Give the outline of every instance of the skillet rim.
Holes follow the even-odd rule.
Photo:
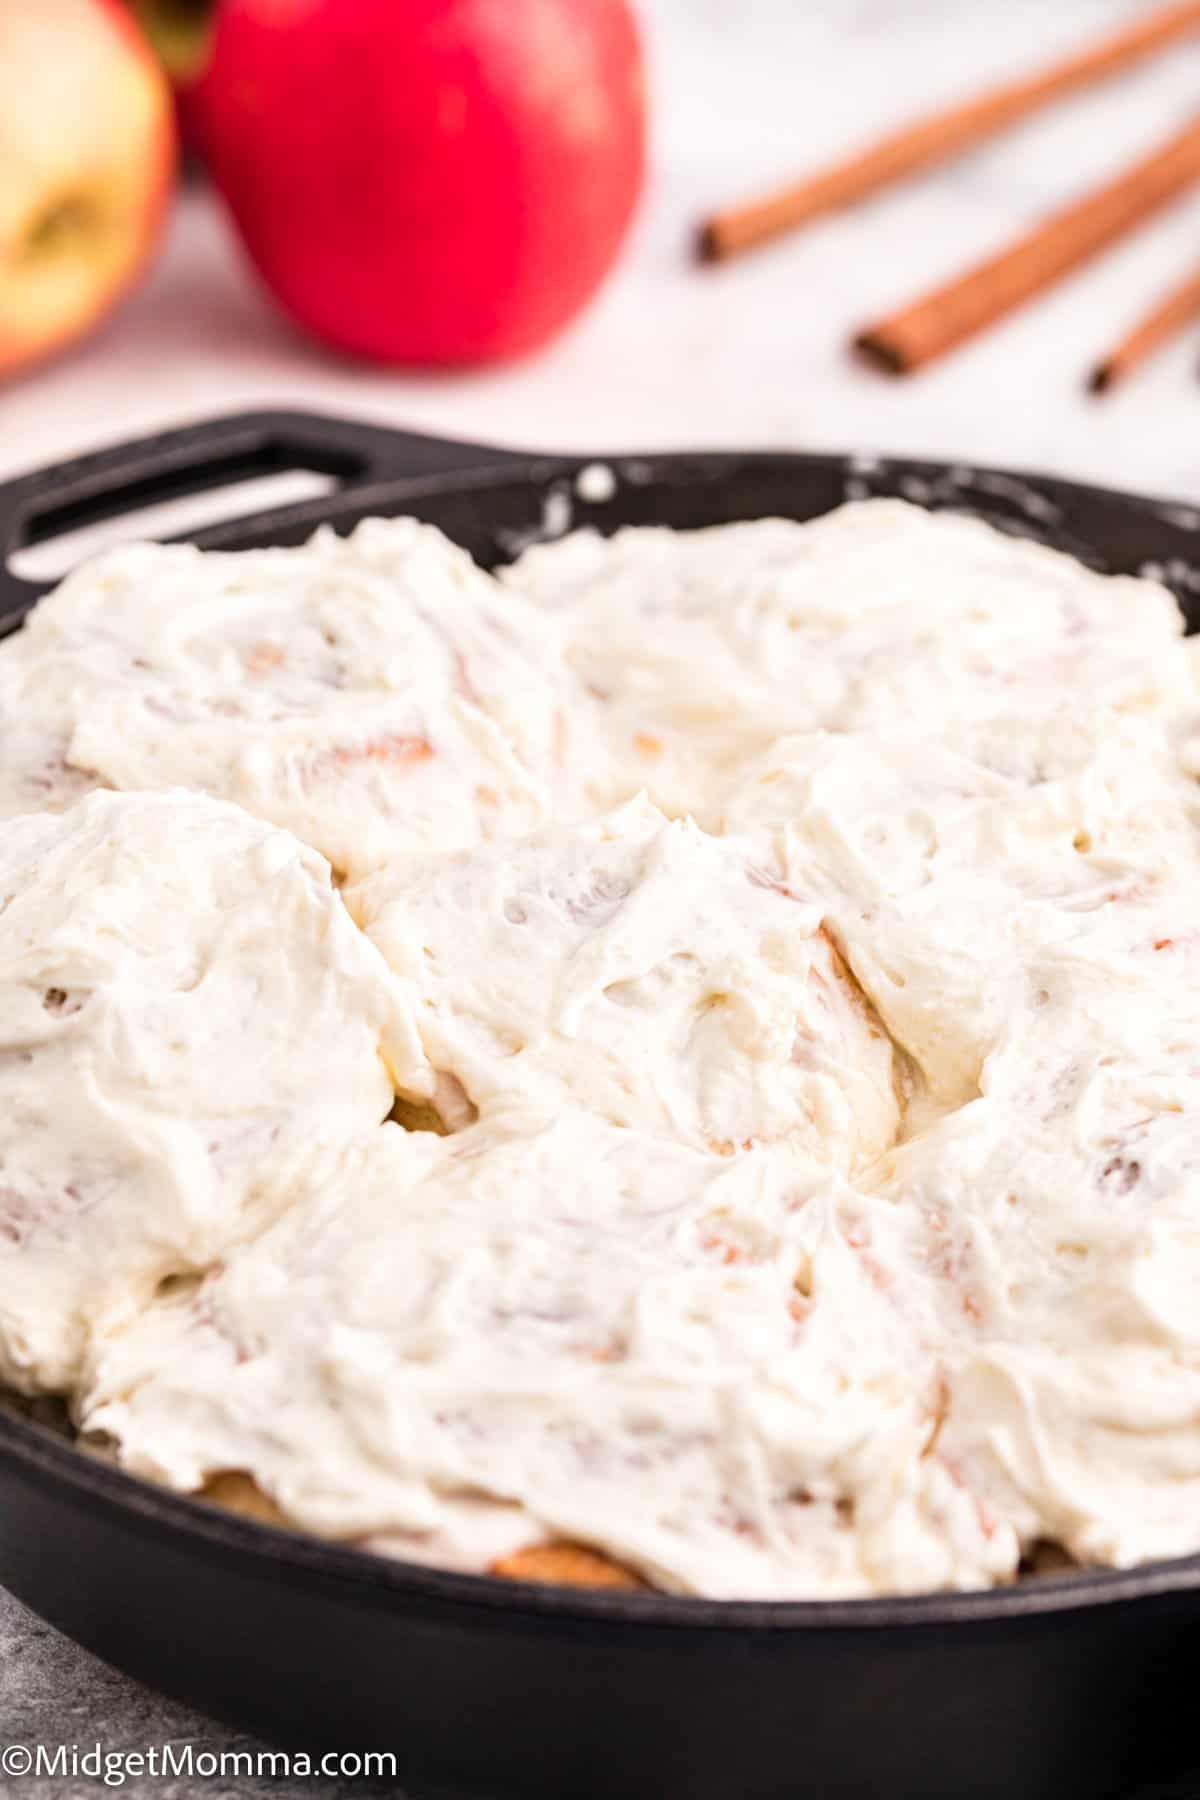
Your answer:
[[[363,1603],[403,1611],[405,1601],[640,1630],[774,1632],[913,1630],[935,1632],[956,1626],[1012,1623],[1031,1616],[1085,1614],[1094,1608],[1200,1592],[1200,1553],[1121,1568],[1094,1568],[971,1591],[941,1591],[830,1600],[743,1600],[555,1586],[438,1568],[257,1521],[119,1469],[34,1422],[0,1411],[0,1457],[35,1487],[49,1480],[71,1505],[99,1504],[123,1525],[145,1527],[177,1548],[257,1564],[257,1574],[332,1579]]]
[[[122,1470],[17,1413],[0,1408],[0,1460],[34,1487],[49,1481],[72,1506],[97,1502],[121,1524],[144,1527],[179,1550],[200,1550],[215,1560],[232,1556],[261,1573],[337,1582],[361,1604],[403,1611],[405,1601],[646,1633],[695,1632],[938,1632],[948,1627],[1011,1623],[1031,1616],[1088,1614],[1092,1609],[1200,1591],[1200,1553],[1121,1568],[1091,1568],[974,1591],[941,1591],[835,1600],[731,1600],[546,1585],[436,1568],[246,1518]],[[621,476],[636,467],[647,472],[628,484],[653,488],[673,474],[695,484],[730,479],[738,469],[784,465],[866,482],[907,479],[946,485],[941,504],[952,503],[955,489],[981,488],[980,500],[1012,498],[1032,521],[1040,519],[1013,490],[1061,504],[1098,506],[1187,531],[1200,528],[1200,506],[1185,497],[1166,498],[968,458],[917,458],[881,453],[718,448],[610,453],[539,453],[463,444],[377,426],[360,428],[382,442],[390,438],[410,457],[424,446],[441,457],[441,466],[373,469],[367,478],[309,502],[251,513],[185,535],[201,548],[246,548],[274,533],[349,522],[382,507],[401,512],[407,502],[541,483],[548,488],[596,463]],[[62,469],[101,468],[131,451],[223,433],[355,432],[354,422],[282,409],[225,416],[154,439],[104,450]],[[4,571],[7,584],[30,595],[0,620],[0,637],[15,628],[46,588],[17,580]],[[51,469],[36,471],[0,488],[0,511],[9,495],[29,496]],[[1057,521],[1042,513],[1038,538],[1055,537]],[[455,466],[444,466],[450,451],[458,453]]]

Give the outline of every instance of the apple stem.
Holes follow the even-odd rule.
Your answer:
[[[210,28],[214,7],[213,0],[133,0],[133,11],[155,54],[173,80],[187,82],[199,75],[206,61]]]

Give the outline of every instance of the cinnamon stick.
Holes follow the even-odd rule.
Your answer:
[[[1200,178],[1200,114],[1155,151],[1111,181],[1042,222],[1024,238],[859,334],[854,345],[879,367],[900,375],[920,368],[1037,295],[1144,221]]]
[[[1164,295],[1118,342],[1091,370],[1087,385],[1095,394],[1107,391],[1145,360],[1161,345],[1195,319],[1200,319],[1200,268],[1195,273]]]
[[[1061,96],[1113,74],[1200,27],[1200,0],[1164,6],[1138,19],[1090,49],[1083,50],[1042,71],[982,93],[953,108],[907,126],[825,170],[736,207],[714,213],[700,224],[696,249],[702,260],[722,260],[762,243],[821,214],[847,206],[915,170],[939,163]]]

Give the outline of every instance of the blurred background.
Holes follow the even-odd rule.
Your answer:
[[[701,216],[802,176],[889,130],[1163,11],[1140,0],[636,0],[646,63],[647,173],[628,232],[619,230],[636,177],[632,115],[617,118],[618,148],[591,145],[601,173],[551,161],[538,173],[537,121],[510,167],[475,123],[486,107],[524,106],[511,83],[559,57],[550,14],[579,15],[602,44],[563,78],[578,91],[628,53],[599,0],[368,4],[345,0],[226,0],[200,128],[183,110],[191,134],[218,139],[172,194],[146,264],[111,311],[62,350],[0,306],[0,475],[134,433],[248,405],[278,404],[340,411],[410,427],[543,449],[602,450],[742,444],[905,452],[1019,465],[1200,499],[1200,316],[1108,396],[1085,392],[1088,368],[1155,299],[1200,266],[1200,181],[1058,285],[916,374],[897,379],[865,365],[848,348],[854,331],[1000,247],[1049,212],[1101,184],[1185,124],[1200,102],[1200,32],[1192,30],[1114,77],[1062,98],[974,148],[735,260],[706,267],[692,253]],[[60,207],[48,230],[70,231],[69,156],[102,161],[122,127],[119,80],[78,21],[122,0],[0,0],[0,31],[38,14],[39,70],[25,71],[5,103],[0,180],[0,250],[33,185],[36,204]],[[476,361],[482,304],[502,341],[506,307],[538,311],[537,284],[555,289],[576,261],[595,294],[544,343]],[[395,333],[401,367],[340,349],[369,286],[369,310]],[[440,14],[477,15],[479,43],[428,55]],[[193,26],[206,10],[199,0],[163,0],[140,10],[145,23]],[[11,150],[22,105],[50,180]],[[478,210],[492,222],[468,241],[442,242],[448,221]],[[375,33],[370,95],[345,33]],[[415,273],[431,242],[453,274]],[[525,74],[496,73],[500,37]],[[531,271],[504,262],[528,232]],[[404,45],[416,29],[427,47],[410,67]],[[450,100],[427,101],[448,65]],[[431,303],[449,335],[427,339]],[[14,54],[4,55],[0,83],[17,82]],[[467,366],[458,366],[453,332],[462,325]],[[159,152],[129,147],[143,171]],[[456,292],[478,302],[460,322]],[[316,313],[321,336],[293,322]]]

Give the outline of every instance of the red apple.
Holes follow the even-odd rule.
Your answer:
[[[117,0],[0,0],[0,376],[67,345],[104,316],[139,275],[160,233],[175,166],[175,137],[170,96],[161,72],[137,28]]]
[[[590,298],[612,263],[631,216],[644,172],[645,117],[642,60],[637,32],[626,0],[219,0],[198,106],[207,161],[254,263],[278,302],[303,326],[337,346],[384,361],[432,365],[479,361],[528,351],[558,331]]]

